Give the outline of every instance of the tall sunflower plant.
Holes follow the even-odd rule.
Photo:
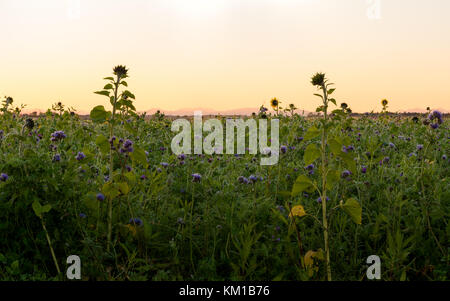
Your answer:
[[[296,199],[304,193],[317,193],[318,197],[317,202],[320,207],[318,217],[308,213],[301,204],[292,207],[290,216],[294,223],[299,220],[310,217],[320,224],[323,232],[323,243],[324,248],[317,251],[308,251],[303,257],[303,252],[300,253],[302,267],[311,273],[312,258],[324,260],[327,280],[332,281],[332,270],[331,253],[329,241],[330,235],[330,223],[332,214],[338,210],[343,210],[356,225],[362,224],[362,208],[356,196],[340,195],[336,187],[340,181],[353,181],[352,177],[356,174],[357,170],[353,148],[349,137],[342,130],[349,125],[347,121],[349,112],[347,105],[341,106],[341,109],[336,109],[330,112],[329,108],[331,104],[336,105],[336,100],[330,97],[335,90],[329,82],[324,73],[317,73],[312,78],[311,82],[322,94],[314,94],[321,99],[321,104],[316,111],[321,114],[317,123],[309,128],[304,136],[304,140],[307,145],[303,157],[306,171],[317,170],[317,177],[311,172],[298,176],[288,197]]]
[[[113,77],[109,77],[103,78],[109,82],[104,86],[103,90],[95,92],[96,94],[108,97],[112,107],[112,111],[107,111],[103,105],[96,106],[91,110],[90,115],[91,119],[94,123],[107,124],[109,131],[109,140],[102,133],[96,137],[96,143],[101,153],[109,158],[109,175],[101,190],[103,194],[108,200],[107,215],[107,222],[108,226],[107,235],[107,250],[111,250],[112,244],[113,210],[114,204],[119,198],[128,194],[131,186],[135,180],[135,175],[125,167],[125,163],[130,159],[135,164],[140,164],[147,168],[147,158],[144,150],[133,145],[132,139],[124,138],[118,139],[115,135],[115,125],[120,121],[131,136],[137,133],[126,119],[133,117],[137,117],[136,110],[133,104],[133,100],[135,100],[135,95],[125,88],[129,86],[125,80],[128,76],[128,70],[125,66],[119,65],[113,69]]]

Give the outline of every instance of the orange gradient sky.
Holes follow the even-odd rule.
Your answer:
[[[13,96],[16,105],[23,103],[30,109],[38,108],[44,110],[58,101],[84,112],[99,104],[108,105],[107,99],[92,93],[105,85],[102,78],[111,74],[113,66],[123,64],[130,68],[129,88],[137,97],[135,104],[140,111],[156,108],[171,110],[186,108],[209,108],[224,110],[268,105],[271,98],[276,96],[284,104],[293,103],[300,108],[311,111],[318,105],[318,100],[312,94],[316,92],[309,82],[311,75],[318,71],[325,71],[337,88],[335,96],[339,102],[346,102],[356,112],[379,111],[381,98],[389,98],[391,111],[430,107],[450,110],[450,1],[444,0],[288,0],[0,0],[0,97]],[[381,4],[380,15],[376,14],[377,3]]]

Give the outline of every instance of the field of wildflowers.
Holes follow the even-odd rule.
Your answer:
[[[128,90],[128,70],[123,66],[117,66],[103,89],[95,93],[109,98],[112,110],[99,106],[94,107],[86,121],[59,102],[44,115],[33,118],[20,114],[21,108],[13,108],[13,98],[5,98],[0,118],[0,280],[64,280],[67,256],[78,255],[82,261],[82,280],[366,280],[367,257],[375,254],[381,258],[381,280],[449,280],[450,241],[449,122],[438,110],[412,117],[388,113],[388,100],[382,100],[382,113],[354,117],[348,104],[339,104],[331,96],[334,90],[323,74],[317,73],[311,82],[319,91],[320,105],[317,110],[321,117],[307,118],[296,114],[294,104],[283,109],[280,100],[272,99],[273,112],[263,107],[250,118],[280,119],[280,154],[278,165],[260,166],[258,155],[174,155],[170,148],[172,137],[171,120],[160,114],[148,117],[137,113],[133,103],[134,95]]]

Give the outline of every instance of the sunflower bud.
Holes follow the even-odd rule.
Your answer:
[[[315,86],[323,86],[325,83],[325,74],[323,73],[316,73],[312,78],[311,83]]]
[[[123,78],[123,77],[127,76],[128,69],[127,71],[126,66],[119,65],[117,66],[113,69],[115,76],[116,74],[119,78]]]
[[[26,121],[25,126],[30,130],[32,130],[34,127],[34,122],[31,118],[27,118]]]

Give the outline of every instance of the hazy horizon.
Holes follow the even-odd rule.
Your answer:
[[[323,71],[336,85],[335,97],[339,103],[345,102],[356,112],[380,111],[382,98],[389,99],[389,110],[394,112],[428,107],[450,110],[450,85],[446,82],[450,77],[450,20],[446,15],[450,8],[450,0],[425,1],[421,0],[275,0],[94,0],[0,0],[0,26],[2,69],[0,73],[0,97],[12,96],[15,105],[26,104],[28,110],[40,109],[44,111],[58,101],[86,113],[96,105],[109,105],[106,98],[92,93],[104,87],[103,77],[110,76],[115,65],[124,64],[130,69],[129,88],[136,96],[135,106],[139,112],[156,108],[167,111],[172,111],[190,108],[211,108],[221,111],[268,106],[271,98],[276,97],[285,105],[292,103],[301,109],[314,112],[319,103],[315,89],[309,82],[314,72]]]

